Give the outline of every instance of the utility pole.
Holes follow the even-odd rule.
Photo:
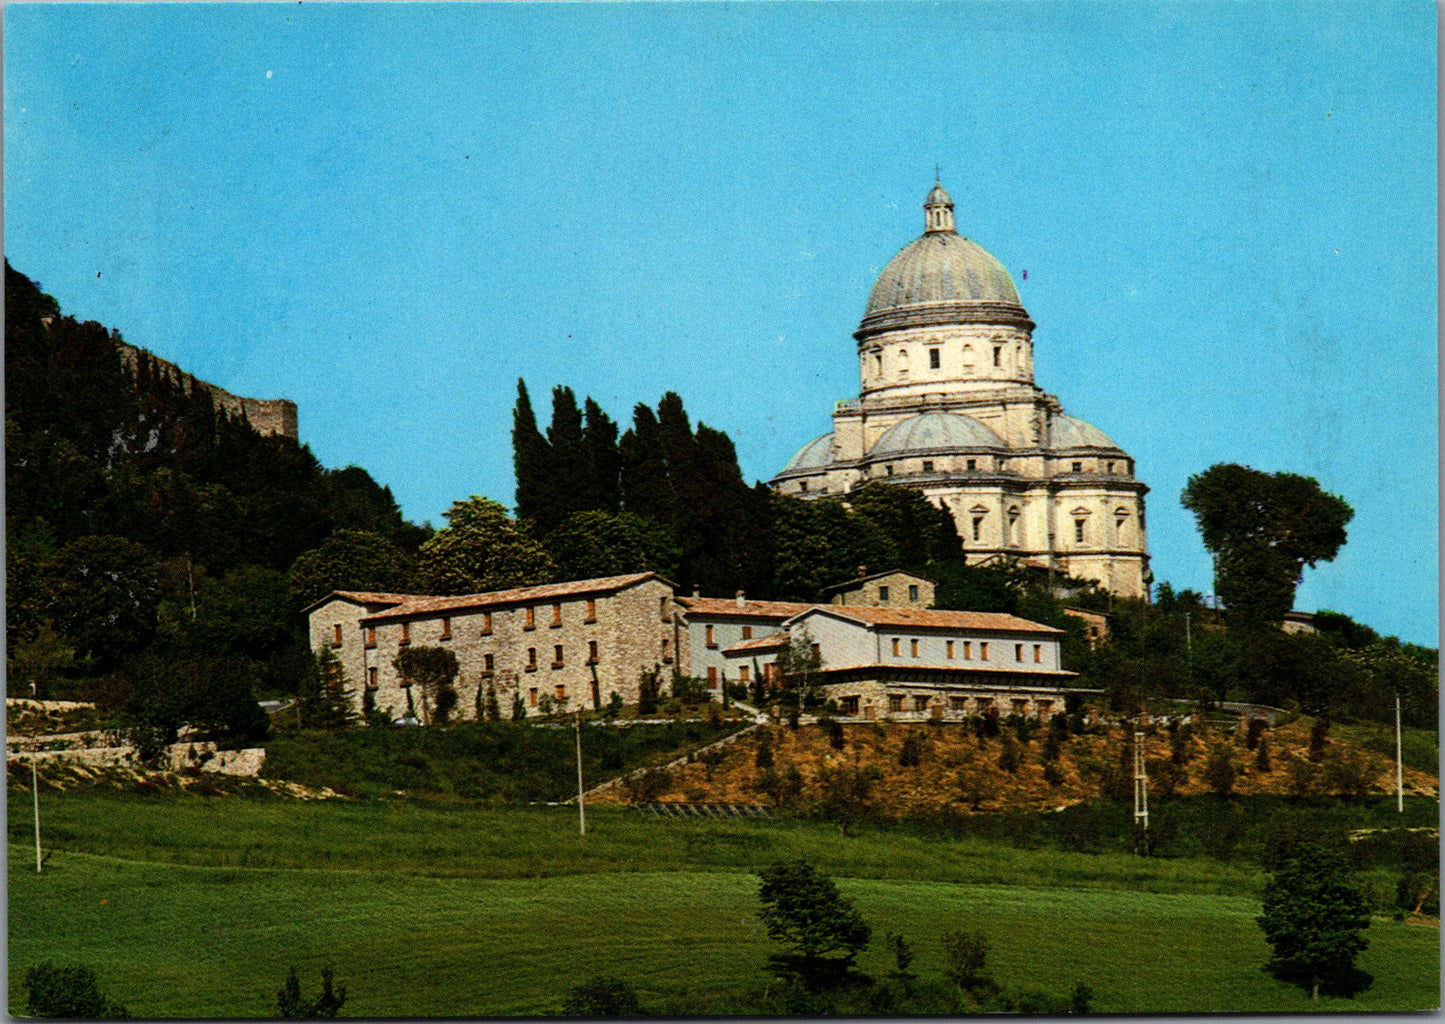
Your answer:
[[[1148,822],[1147,779],[1144,748],[1144,733],[1136,725],[1134,732],[1134,798],[1135,850],[1142,856],[1148,856]]]
[[[586,833],[585,804],[583,784],[582,754],[580,724],[580,705],[576,712],[575,722],[576,742],[576,751],[578,790],[579,824],[580,834],[585,837]]]
[[[1397,692],[1395,702],[1396,759],[1397,805],[1397,813],[1403,813],[1403,780],[1402,757],[1401,722],[1401,710],[1400,699]]]
[[[43,872],[43,862],[41,844],[40,821],[38,798],[38,773],[36,765],[39,752],[32,751],[32,787],[34,814],[34,824],[36,855],[36,870],[38,874]]]

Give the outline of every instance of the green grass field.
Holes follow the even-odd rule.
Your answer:
[[[941,969],[937,935],[948,928],[982,929],[991,937],[990,969],[1004,986],[1066,993],[1078,979],[1093,987],[1097,1012],[1306,1011],[1306,995],[1260,971],[1268,952],[1254,920],[1263,873],[1250,865],[1012,849],[980,839],[947,842],[882,832],[844,838],[825,826],[803,822],[693,822],[649,820],[625,811],[595,809],[588,838],[577,837],[575,813],[565,809],[487,808],[395,802],[303,803],[186,797],[144,798],[97,794],[42,794],[50,857],[44,876],[35,876],[26,814],[11,815],[9,856],[10,1010],[24,1012],[23,970],[42,959],[91,964],[108,995],[141,1016],[270,1016],[287,967],[294,964],[313,993],[321,965],[331,961],[349,992],[347,1015],[391,1016],[534,1014],[555,1010],[569,987],[597,970],[628,979],[652,1008],[728,1006],[768,983],[761,966],[772,947],[756,921],[756,869],[784,856],[805,855],[833,874],[859,905],[878,937],[860,965],[875,975],[887,970],[881,935],[900,930],[917,946],[919,974]],[[1317,1008],[1380,1012],[1438,1005],[1439,930],[1377,919],[1359,966],[1375,975],[1374,986],[1354,999],[1326,999]],[[12,809],[26,806],[29,794],[11,789]]]

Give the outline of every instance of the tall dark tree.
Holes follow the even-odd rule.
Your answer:
[[[859,953],[866,949],[872,933],[851,899],[842,896],[833,880],[804,860],[777,863],[760,872],[761,883],[759,898],[763,905],[758,914],[771,938],[785,944],[785,952],[769,957],[770,966],[782,976],[795,978],[811,991],[829,988],[845,979]]]
[[[1295,590],[1305,568],[1333,559],[1346,540],[1346,528],[1354,512],[1342,498],[1324,492],[1315,479],[1288,473],[1268,473],[1233,464],[1219,464],[1189,479],[1181,501],[1195,515],[1204,545],[1215,557],[1216,590],[1225,603],[1231,621],[1248,626],[1279,622],[1292,607]]]
[[[582,434],[583,476],[579,484],[579,511],[617,512],[620,508],[620,462],[617,425],[592,398],[588,397],[584,404],[584,422]]]
[[[537,536],[542,537],[555,528],[569,515],[584,508],[587,471],[587,462],[583,444],[583,417],[571,387],[557,386],[552,391],[552,417],[547,433],[550,455],[549,471],[552,484],[551,499],[538,510],[534,523]]]
[[[552,499],[553,483],[550,446],[538,428],[534,411],[524,381],[519,378],[517,402],[514,411],[512,439],[513,443],[516,486],[516,508],[518,519],[525,521],[537,521],[539,517],[547,517]]]
[[[824,588],[855,576],[860,566],[890,568],[897,562],[897,551],[884,531],[872,520],[847,508],[839,499],[832,497],[808,500],[776,494],[772,499],[774,541],[774,598],[810,601],[822,600]]]
[[[921,491],[908,487],[891,485],[875,481],[850,494],[846,500],[856,512],[868,518],[884,532],[897,552],[897,566],[876,566],[880,570],[891,568],[923,569],[935,562],[949,559],[962,561],[962,544],[952,515],[945,509],[932,503]]]
[[[645,404],[638,404],[634,410],[633,425],[619,439],[619,449],[621,498],[623,510],[672,528],[675,523],[675,500],[669,480],[667,459],[663,451],[661,428],[655,412]]]

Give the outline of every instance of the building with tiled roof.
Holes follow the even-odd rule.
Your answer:
[[[806,498],[844,494],[874,481],[914,486],[952,514],[970,563],[1001,555],[1032,559],[1075,578],[1093,580],[1117,594],[1144,597],[1151,578],[1144,515],[1145,484],[1135,476],[1134,460],[1099,428],[1065,413],[1060,401],[1034,384],[1034,323],[1022,305],[1011,275],[993,255],[956,231],[952,198],[937,182],[925,201],[925,232],[899,252],[876,278],[856,337],[861,383],[860,397],[836,403],[830,432],[805,444],[770,483],[777,492]]]

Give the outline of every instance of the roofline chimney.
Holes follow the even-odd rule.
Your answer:
[[[735,598],[735,602],[738,607],[745,607],[746,601],[745,592],[741,589],[736,592]]]

